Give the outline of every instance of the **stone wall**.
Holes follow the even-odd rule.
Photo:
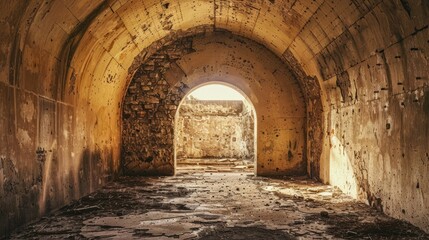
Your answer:
[[[83,88],[69,88],[63,70],[70,68],[68,64],[73,54],[61,54],[68,51],[72,52],[78,41],[76,36],[81,36],[94,17],[102,8],[95,9],[92,16],[83,16],[79,25],[75,27],[66,24],[70,19],[67,13],[57,15],[61,20],[53,20],[66,29],[59,31],[62,27],[46,27],[46,23],[59,10],[48,12],[52,5],[61,6],[61,1],[52,1],[48,4],[37,1],[0,1],[0,222],[0,238],[20,226],[43,216],[48,213],[84,196],[99,188],[116,177],[119,171],[120,139],[120,112],[117,107],[121,96],[110,95],[106,101],[98,102],[94,92],[107,94],[109,86],[101,91],[95,90],[91,84],[79,85]],[[62,47],[65,41],[73,43],[73,47]],[[72,81],[79,81],[83,76],[75,75]],[[107,80],[102,75],[91,79]],[[87,7],[87,11],[94,10]]]
[[[162,45],[158,44],[145,51],[135,61],[140,64],[133,76],[123,103],[123,152],[122,161],[124,172],[128,174],[161,175],[170,175],[174,173],[174,119],[177,108],[184,95],[194,88],[204,83],[217,81],[238,88],[245,94],[255,107],[258,130],[257,137],[257,172],[261,175],[302,175],[307,172],[305,131],[306,125],[306,110],[304,98],[299,84],[293,73],[282,60],[274,55],[266,48],[245,38],[239,37],[225,31],[201,33],[175,41],[163,41]]]
[[[0,172],[1,212],[0,236],[22,224],[43,215],[40,211],[50,197],[64,201],[51,200],[50,208],[58,207],[71,200],[70,194],[78,197],[102,185],[117,168],[121,133],[121,105],[128,86],[127,71],[134,61],[139,66],[144,62],[133,59],[146,59],[165,44],[164,39],[180,39],[184,32],[204,26],[203,32],[224,29],[262,44],[274,54],[264,54],[257,45],[234,45],[227,39],[217,39],[216,51],[202,51],[201,55],[215,53],[205,58],[197,54],[190,59],[182,58],[167,71],[182,79],[197,77],[219,82],[219,76],[247,91],[256,108],[258,104],[269,106],[269,112],[277,108],[275,98],[287,109],[295,109],[287,101],[306,102],[306,124],[302,125],[302,115],[291,112],[270,119],[262,107],[257,112],[258,126],[285,121],[285,128],[278,123],[258,133],[258,155],[267,160],[258,166],[261,173],[286,173],[299,162],[297,158],[309,158],[310,174],[316,176],[320,165],[320,177],[350,193],[362,192],[359,198],[371,203],[382,202],[383,210],[390,215],[407,220],[429,232],[428,189],[427,132],[428,32],[429,0],[308,1],[250,1],[234,0],[214,2],[198,0],[185,2],[174,0],[168,2],[83,0],[59,1],[0,0],[0,55],[1,117],[0,148],[1,168]],[[282,68],[258,65],[257,58],[249,62],[246,46],[251,47],[262,61],[276,67],[277,57],[292,58],[306,73],[295,81],[290,81],[292,74]],[[281,98],[276,89],[297,89],[284,83],[301,83],[303,96],[297,94],[290,98]],[[44,195],[46,201],[32,201],[31,206],[24,205],[31,192],[37,198]],[[59,164],[42,164],[44,151]],[[100,157],[103,166],[114,170],[97,172]],[[304,139],[292,132],[306,131],[303,126],[309,127]],[[259,97],[272,92],[277,95],[272,99]],[[40,175],[48,180],[39,184]],[[307,93],[308,89],[316,89],[315,94]],[[257,94],[251,96],[250,85]],[[42,112],[42,105],[51,110]],[[145,51],[150,45],[153,52]],[[242,78],[251,83],[247,85]],[[53,137],[44,139],[52,133]]]
[[[254,119],[250,107],[246,106],[242,101],[210,101],[184,100],[180,106],[176,124],[176,149],[177,159],[190,158],[225,158],[252,159],[254,156]]]
[[[426,25],[425,29],[412,31],[404,38],[392,43],[384,43],[372,41],[372,33],[365,31],[361,33],[372,52],[367,49],[361,52],[362,62],[348,68],[337,59],[334,64],[346,70],[336,74],[328,70],[324,71],[326,78],[322,85],[327,93],[329,108],[327,115],[329,134],[329,140],[331,147],[329,164],[325,165],[329,170],[330,183],[341,188],[345,192],[392,216],[410,221],[424,229],[429,230],[428,194],[429,190],[429,129],[429,81],[428,42],[429,30]],[[344,50],[336,49],[336,55],[343,55]],[[351,44],[349,39],[343,44]]]
[[[185,93],[186,85],[182,83],[174,84],[167,81],[165,74],[172,64],[185,54],[193,51],[191,38],[184,38],[164,47],[154,54],[139,68],[135,74],[124,99],[123,118],[123,161],[122,159],[123,169],[125,174],[151,174],[170,175],[174,174],[174,163],[171,161],[174,157],[174,150],[173,146],[174,134],[174,121],[177,108]]]
[[[328,136],[324,132],[325,125],[324,116],[323,102],[321,101],[322,97],[321,88],[319,81],[316,77],[307,76],[301,66],[292,55],[289,51],[283,54],[282,58],[293,70],[299,81],[301,87],[305,93],[306,111],[307,116],[306,133],[306,138],[307,148],[305,153],[307,160],[307,170],[309,177],[316,179],[321,180],[321,163],[326,156],[322,156],[323,150],[330,147],[326,145]]]

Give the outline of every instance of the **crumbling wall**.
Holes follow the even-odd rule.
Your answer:
[[[225,158],[252,159],[254,156],[254,120],[250,109],[246,107],[243,101],[209,101],[185,100],[180,106],[176,124],[176,149],[177,159],[190,158]]]
[[[185,93],[186,85],[180,82],[176,84],[167,81],[165,74],[167,70],[180,58],[184,55],[193,51],[192,46],[192,38],[186,37],[171,44],[164,47],[148,58],[143,65],[141,65],[134,75],[124,99],[122,137],[123,137],[122,160],[123,169],[125,174],[151,174],[170,175],[174,174],[174,150],[173,146],[174,136],[174,120],[177,108]]]
[[[406,220],[428,231],[429,227],[429,164],[429,119],[428,115],[429,97],[429,59],[428,1],[385,1],[366,16],[358,20],[342,35],[319,54],[316,60],[323,90],[327,95],[326,110],[330,148],[329,161],[324,164],[324,168],[328,169],[329,183],[339,187],[345,192],[394,217]]]
[[[424,0],[326,1],[220,1],[190,1],[183,5],[181,1],[160,2],[83,0],[75,1],[48,1],[2,0],[0,11],[0,80],[2,91],[2,131],[0,135],[3,144],[0,152],[2,181],[1,216],[0,235],[43,214],[34,214],[46,203],[32,201],[30,207],[23,204],[27,199],[40,198],[40,192],[49,197],[64,196],[64,202],[70,201],[70,195],[79,196],[102,184],[111,171],[98,174],[99,164],[95,164],[101,158],[103,167],[116,169],[120,139],[120,108],[127,86],[127,70],[136,56],[146,59],[138,53],[157,42],[159,48],[165,44],[156,41],[170,35],[172,39],[181,37],[181,33],[198,26],[206,26],[210,29],[227,29],[239,35],[247,36],[261,43],[275,53],[259,60],[277,65],[271,59],[290,53],[311,79],[319,81],[322,91],[325,121],[319,120],[320,104],[316,97],[311,101],[306,100],[307,109],[315,109],[316,114],[307,111],[308,132],[314,132],[314,139],[320,138],[320,122],[326,126],[323,136],[323,156],[320,170],[322,179],[341,187],[346,192],[357,192],[352,189],[358,176],[362,190],[361,199],[376,199],[375,204],[391,215],[407,220],[428,231],[427,208],[427,150],[427,54],[429,2]],[[287,122],[284,129],[279,123],[260,131],[258,135],[258,155],[267,160],[259,165],[260,173],[291,173],[284,170],[296,165],[299,158],[311,157],[316,170],[320,144],[310,139],[311,133],[303,141],[313,146],[302,152],[303,144],[295,132],[301,132],[301,116],[297,114],[275,115],[274,121],[262,108],[258,112],[258,126],[267,126],[264,122]],[[248,91],[253,103],[268,106],[270,112],[279,106],[268,98],[260,99],[251,95],[250,86],[240,81],[234,74],[245,76],[258,96],[274,91],[272,75],[283,75],[276,78],[280,84],[292,82],[287,71],[265,66],[265,72],[257,69],[257,61],[245,62],[236,55],[212,54],[210,58],[201,58],[202,64],[188,64],[196,69],[186,68],[186,58],[167,71],[179,75],[205,77],[205,81],[228,77],[228,81]],[[50,174],[37,173],[42,165],[54,167],[55,176],[63,179],[61,184],[49,186],[57,181]],[[276,95],[284,109],[293,108],[286,100],[302,100],[299,95],[285,100]],[[225,58],[223,71],[212,59]],[[39,131],[45,136],[51,133],[56,136],[39,142]],[[38,183],[41,176],[48,176],[46,185]],[[49,208],[54,208],[64,203],[54,200]],[[238,46],[229,44],[229,53],[234,52]],[[57,110],[39,111],[41,106],[53,109]],[[388,175],[383,169],[395,169]],[[45,155],[58,161],[45,160]],[[32,117],[32,104],[36,114]],[[310,82],[317,89],[318,83]],[[259,72],[253,76],[247,72]]]
[[[1,1],[0,6],[0,238],[20,226],[36,219],[99,188],[118,174],[119,168],[119,111],[115,109],[107,109],[109,104],[103,103],[105,110],[101,110],[91,99],[86,98],[86,94],[92,88],[75,89],[73,94],[67,95],[73,91],[65,87],[63,72],[58,67],[68,68],[67,62],[70,57],[61,55],[62,46],[67,40],[72,42],[73,37],[69,38],[68,33],[75,35],[82,34],[83,25],[91,23],[91,17],[81,19],[87,23],[74,27],[65,23],[70,21],[70,14],[61,13],[61,20],[52,21],[53,28],[46,22],[53,19],[53,15],[63,8],[61,1],[52,1],[46,4],[38,1],[18,1]],[[110,96],[112,103],[116,101],[114,96]],[[55,5],[56,11],[49,11]],[[94,10],[87,7],[88,12]]]
[[[256,123],[256,119],[254,107],[247,102],[244,102],[243,106],[243,110],[241,114],[241,142],[242,140],[244,146],[242,147],[246,148],[246,152],[249,153],[244,157],[247,159],[253,162],[255,161],[256,153],[256,147],[258,146],[255,146],[256,141],[256,137],[255,134],[257,129]]]
[[[292,55],[291,52],[288,51],[283,54],[282,58],[293,70],[303,91],[305,92],[304,97],[306,105],[307,122],[306,127],[306,138],[307,148],[305,153],[307,160],[307,170],[309,177],[321,180],[321,165],[324,143],[327,137],[324,133],[324,111],[321,92],[321,87],[318,79],[315,77],[308,76],[304,71],[302,67]]]
[[[203,83],[218,81],[234,86],[243,91],[255,107],[258,130],[257,135],[258,175],[302,175],[306,173],[305,134],[306,115],[304,98],[298,80],[284,62],[264,47],[245,38],[239,37],[224,31],[219,32],[208,32],[181,38],[176,41],[163,40],[155,45],[156,52],[152,46],[143,52],[132,66],[140,65],[133,76],[123,103],[123,152],[122,161],[124,172],[128,174],[155,174],[170,175],[174,173],[174,116],[179,103],[187,92]]]

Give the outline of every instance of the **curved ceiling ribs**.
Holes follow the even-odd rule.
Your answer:
[[[123,82],[124,70],[128,69],[135,57],[152,43],[157,41],[172,33],[185,31],[198,26],[210,26],[214,28],[225,29],[234,33],[254,40],[264,45],[280,56],[291,55],[296,58],[307,74],[323,80],[327,80],[357,64],[367,59],[374,51],[393,44],[412,35],[416,31],[428,25],[420,18],[409,19],[410,10],[416,15],[424,15],[425,8],[419,8],[417,4],[408,4],[406,8],[390,1],[373,0],[359,3],[352,0],[342,1],[304,0],[289,1],[285,0],[231,1],[125,1],[115,0],[99,1],[57,1],[39,6],[28,6],[27,16],[23,18],[23,22],[30,22],[29,32],[32,39],[27,40],[31,47],[45,49],[46,54],[50,55],[49,59],[61,59],[63,66],[71,65],[67,78],[68,92],[73,92],[78,80],[92,76],[85,73],[103,72],[103,78],[108,78],[110,82]],[[404,24],[400,26],[388,24],[396,19]],[[95,65],[89,62],[93,57],[101,64]],[[70,64],[67,58],[74,57]],[[79,46],[74,45],[79,42]]]
[[[84,72],[103,72],[105,78],[118,82],[124,77],[123,69],[128,69],[135,56],[153,43],[171,34],[180,35],[190,29],[200,26],[224,29],[259,42],[283,58],[295,57],[307,74],[323,80],[330,79],[365,60],[377,50],[400,41],[413,33],[408,30],[413,28],[400,28],[394,25],[389,25],[389,21],[399,16],[405,25],[417,25],[422,29],[426,23],[410,20],[405,10],[389,2],[380,0],[357,3],[353,0],[336,2],[319,0],[277,1],[260,0],[255,2],[235,1],[109,1],[109,7],[100,12],[94,23],[89,27],[71,65],[76,71],[77,78],[84,78]],[[87,66],[88,51],[104,61],[102,66]],[[391,32],[395,33],[395,38],[386,38]],[[381,11],[385,8],[392,9],[393,13]],[[74,79],[74,75],[69,73],[68,79]],[[69,12],[80,10],[71,4],[74,8]],[[389,28],[384,27],[386,20]],[[417,8],[412,11],[422,11]],[[107,70],[113,71],[107,74]]]
[[[309,145],[310,173],[319,173],[322,180],[339,187],[344,191],[378,207],[390,215],[407,220],[424,229],[429,230],[428,200],[422,192],[429,193],[429,186],[420,183],[428,182],[429,103],[428,74],[429,0],[248,0],[54,0],[50,1],[0,0],[0,92],[4,103],[0,108],[0,124],[10,131],[0,135],[0,141],[8,144],[13,152],[0,144],[0,154],[7,156],[4,167],[26,173],[34,179],[43,179],[43,185],[39,182],[34,184],[18,177],[10,177],[20,189],[34,188],[37,194],[45,196],[49,187],[56,190],[57,200],[41,199],[33,201],[31,220],[44,214],[45,206],[58,207],[97,188],[106,182],[109,174],[117,173],[121,144],[121,104],[133,72],[144,59],[169,41],[200,32],[223,29],[261,44],[283,60],[299,79],[307,102],[307,139],[316,139],[316,145]],[[2,206],[7,206],[10,219],[0,219],[0,226],[17,226],[23,223],[24,208],[20,203],[26,196],[12,193],[0,200]],[[62,160],[51,168],[42,161],[26,161],[35,159],[33,149],[37,149],[37,158],[53,159],[52,152],[57,151]],[[58,179],[50,179],[48,174],[59,172]],[[320,169],[317,163],[310,164],[320,158]],[[9,230],[0,228],[0,234]]]

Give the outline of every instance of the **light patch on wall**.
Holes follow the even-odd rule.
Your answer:
[[[36,110],[34,105],[31,99],[32,98],[27,98],[25,103],[22,104],[20,112],[21,117],[27,122],[29,122],[33,120]]]
[[[339,138],[332,134],[331,141],[332,147],[330,153],[330,184],[338,187],[345,193],[353,197],[353,198],[357,198],[358,193],[357,190],[357,186],[356,177],[353,171],[353,168],[350,157],[348,155],[344,145]]]
[[[17,138],[19,142],[19,145],[23,147],[31,147],[31,142],[32,142],[31,138],[26,130],[19,128],[17,134]]]
[[[231,100],[244,101],[245,99],[243,95],[234,89],[230,87],[220,84],[208,84],[194,90],[194,91],[187,97],[191,99],[194,98],[198,100]]]

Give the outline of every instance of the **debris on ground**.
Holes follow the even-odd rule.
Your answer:
[[[370,239],[429,239],[429,236],[417,228],[405,222],[393,219],[343,194],[338,189],[305,178],[273,179],[257,177],[250,173],[201,173],[182,173],[172,177],[123,177],[100,190],[69,205],[35,223],[24,228],[12,235],[11,239],[96,239],[100,238],[115,239],[201,239],[205,240],[218,239]]]

